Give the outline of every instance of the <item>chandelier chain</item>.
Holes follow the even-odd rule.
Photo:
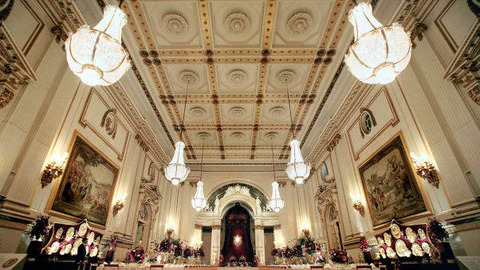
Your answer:
[[[205,138],[204,136],[202,139],[202,153],[201,164],[200,177],[200,181],[202,181],[203,175],[203,170],[204,154]]]
[[[275,158],[274,154],[273,139],[274,138],[270,137],[271,141],[271,145],[272,159],[273,176],[274,181],[276,181],[275,170]]]
[[[184,128],[186,131],[185,124],[185,120],[186,110],[188,98],[188,93],[190,82],[187,82],[187,84],[185,96],[185,103],[183,111],[182,122],[180,128],[180,141],[182,141]]]
[[[291,107],[291,103],[290,98],[288,84],[285,80],[284,82],[287,93],[287,97],[289,112],[291,124],[292,134],[293,139],[295,139],[295,131],[293,119]]]

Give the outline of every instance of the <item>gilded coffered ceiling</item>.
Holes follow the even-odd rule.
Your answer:
[[[128,16],[128,23],[123,32],[128,32],[125,42],[134,63],[133,70],[171,146],[179,138],[186,94],[188,98],[186,110],[184,140],[186,144],[187,163],[194,164],[199,163],[202,143],[205,142],[205,163],[210,164],[238,165],[271,163],[271,144],[273,140],[277,162],[285,163],[289,153],[288,143],[292,138],[287,95],[287,86],[290,93],[292,116],[297,137],[303,144],[311,132],[321,111],[328,101],[339,73],[343,68],[343,56],[352,38],[352,31],[347,19],[347,13],[354,5],[351,0],[261,0],[225,1],[221,0],[175,1],[125,0],[121,6]],[[103,1],[97,1],[101,6]]]

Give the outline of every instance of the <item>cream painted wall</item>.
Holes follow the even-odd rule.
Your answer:
[[[370,236],[383,229],[374,229],[367,208],[364,218],[353,209],[350,194],[361,196],[365,206],[365,197],[358,169],[371,156],[397,134],[402,134],[407,149],[419,155],[422,151],[428,153],[440,174],[440,188],[437,189],[421,178],[416,179],[431,216],[435,216],[442,222],[448,224],[454,240],[453,245],[457,254],[479,255],[480,250],[475,235],[480,235],[480,225],[476,222],[467,221],[471,217],[478,216],[478,204],[480,177],[479,167],[480,161],[479,123],[477,113],[478,107],[473,109],[461,91],[466,91],[444,78],[447,63],[454,57],[454,51],[444,54],[440,52],[448,49],[447,42],[439,33],[434,21],[450,1],[443,1],[433,10],[426,22],[432,22],[422,41],[417,41],[409,66],[395,81],[385,86],[371,86],[363,90],[345,118],[339,120],[336,130],[342,137],[331,151],[324,150],[316,160],[315,167],[319,169],[324,161],[333,172],[338,192],[339,211],[344,243],[355,259],[359,256],[358,243],[360,236]],[[360,108],[369,108],[379,123],[367,136],[361,138],[357,119],[360,114]],[[462,27],[470,26],[475,20],[468,12],[456,26],[451,21],[448,27],[449,31],[464,30]],[[454,5],[451,12],[456,14],[465,8],[463,1],[455,1],[462,4]],[[407,224],[427,222],[427,216],[408,220]],[[468,179],[463,172],[470,171],[472,176]],[[458,37],[456,42],[461,43],[463,38]],[[388,98],[380,98],[383,94]]]
[[[131,102],[120,84],[116,88],[100,87],[94,89],[82,83],[68,68],[64,52],[61,45],[55,42],[55,36],[49,31],[54,24],[37,2],[19,1],[14,6],[15,19],[7,20],[6,24],[13,37],[22,42],[24,35],[28,34],[29,19],[34,19],[31,15],[32,10],[27,9],[25,5],[33,5],[40,21],[44,24],[28,51],[24,51],[37,76],[38,80],[20,88],[16,93],[14,100],[0,110],[1,123],[0,128],[0,186],[2,201],[0,208],[0,252],[15,252],[20,245],[19,252],[25,252],[23,244],[19,244],[25,226],[40,214],[48,211],[49,200],[55,196],[55,191],[60,179],[41,189],[40,180],[43,169],[53,155],[57,153],[69,152],[74,134],[79,133],[95,148],[102,153],[120,170],[113,191],[112,206],[117,196],[124,193],[128,194],[124,209],[115,217],[110,213],[106,226],[97,229],[107,237],[113,233],[119,236],[121,245],[118,254],[125,254],[122,249],[133,243],[140,204],[145,197],[141,192],[141,179],[149,176],[147,171],[151,162],[155,163],[154,176],[150,184],[158,187],[161,196],[166,197],[171,188],[161,174],[160,167],[164,160],[159,160],[159,154],[153,151],[146,151],[135,138],[138,134],[144,137],[149,125],[135,120],[135,107],[129,107],[127,103]],[[116,109],[117,129],[116,137],[109,136],[98,120],[109,108]],[[162,223],[165,209],[160,198],[158,213],[152,213],[151,240],[157,235],[155,229],[161,227],[156,225]],[[72,224],[77,221],[52,215],[51,221]],[[25,18],[25,30],[13,22],[19,16]],[[87,106],[93,94],[96,98],[95,106]],[[143,142],[150,149],[156,148],[149,139]],[[122,92],[125,99],[119,98]],[[86,124],[81,124],[83,118]]]

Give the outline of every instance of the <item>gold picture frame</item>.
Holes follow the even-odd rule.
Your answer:
[[[54,189],[52,191],[47,208],[47,213],[56,216],[77,222],[86,219],[94,226],[100,228],[105,229],[109,219],[111,206],[119,172],[119,168],[111,160],[84,137],[76,131],[73,136],[69,148],[70,156],[65,169],[65,172],[60,180],[56,182]]]
[[[401,131],[399,132],[361,164],[358,168],[364,192],[372,223],[375,229],[388,225],[393,218],[402,221],[427,215],[430,215],[428,201],[425,201],[423,191],[418,183],[410,161],[407,155],[408,150],[405,145]]]

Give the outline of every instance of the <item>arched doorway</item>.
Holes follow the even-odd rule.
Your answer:
[[[222,267],[229,264],[247,264],[252,265],[253,261],[253,248],[251,232],[252,234],[252,218],[249,213],[238,201],[234,206],[227,211],[223,220],[222,221],[222,228],[224,231],[224,238],[221,253],[224,259]]]

